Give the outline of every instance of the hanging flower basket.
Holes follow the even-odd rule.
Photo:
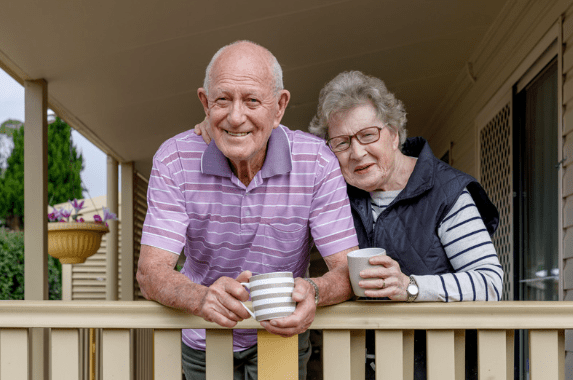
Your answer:
[[[89,257],[96,253],[101,244],[101,240],[103,235],[109,232],[108,228],[104,223],[88,222],[55,222],[53,223],[48,223],[48,253],[52,256],[59,259],[62,264],[72,264],[83,263]]]

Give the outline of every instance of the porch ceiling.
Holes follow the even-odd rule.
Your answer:
[[[195,91],[202,85],[206,64],[218,48],[237,39],[249,39],[269,48],[277,57],[283,68],[285,86],[293,96],[282,123],[292,128],[305,130],[315,111],[320,87],[343,70],[360,70],[383,79],[389,87],[407,105],[409,135],[424,135],[424,124],[432,115],[447,90],[465,66],[468,59],[506,2],[498,0],[467,1],[451,0],[292,0],[285,2],[254,0],[248,2],[225,0],[206,1],[108,0],[95,1],[35,0],[5,1],[0,8],[0,66],[19,81],[43,78],[47,81],[50,107],[103,150],[121,161],[134,161],[138,171],[148,176],[154,152],[165,139],[192,127],[205,116]]]

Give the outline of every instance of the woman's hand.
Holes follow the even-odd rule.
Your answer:
[[[206,144],[210,144],[211,138],[209,128],[210,127],[207,116],[205,119],[194,127],[194,132],[198,135],[202,136]]]
[[[360,272],[360,276],[365,279],[359,282],[359,286],[364,289],[366,297],[387,297],[396,301],[405,301],[409,298],[406,290],[409,284],[409,277],[402,273],[398,262],[386,255],[379,255],[369,259],[370,265],[381,265],[381,267],[371,268],[365,269]]]

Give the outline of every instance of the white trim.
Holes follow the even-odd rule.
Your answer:
[[[547,49],[533,64],[516,84],[516,92],[518,93],[526,87],[543,69],[553,59],[558,55],[558,41],[556,38]]]
[[[557,80],[558,92],[557,96],[558,110],[558,115],[557,119],[558,123],[558,158],[559,162],[563,162],[563,147],[564,143],[563,130],[564,104],[563,103],[564,96],[563,95],[564,80],[563,69],[563,55],[564,51],[563,47],[564,43],[563,38],[563,15],[561,15],[557,23],[558,29],[557,50]],[[558,260],[559,276],[558,297],[559,301],[564,301],[564,247],[563,249],[564,239],[563,212],[564,203],[563,192],[563,183],[564,169],[562,163],[558,169]]]

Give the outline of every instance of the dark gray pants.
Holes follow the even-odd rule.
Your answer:
[[[205,367],[205,351],[197,350],[191,348],[182,342],[182,362],[186,380],[206,380]],[[233,380],[257,380],[257,345],[243,351],[234,352],[234,375]],[[311,355],[310,330],[298,335],[299,345],[299,380],[305,380],[307,372],[307,364]]]

